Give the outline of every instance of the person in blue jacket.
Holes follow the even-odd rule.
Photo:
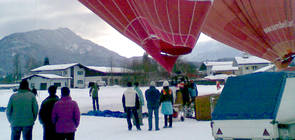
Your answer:
[[[147,130],[151,131],[152,129],[152,122],[153,114],[154,112],[155,120],[155,129],[156,131],[160,130],[159,127],[159,114],[160,98],[161,94],[160,94],[159,90],[155,88],[155,83],[153,80],[150,84],[150,88],[145,91],[145,96],[147,103],[148,113],[148,117],[149,129]]]

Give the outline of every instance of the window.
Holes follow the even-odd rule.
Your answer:
[[[61,83],[54,83],[54,86],[59,87],[61,87]]]
[[[84,83],[83,80],[79,80],[78,79],[77,84],[83,84]]]
[[[83,71],[78,71],[77,74],[79,75],[83,75]]]
[[[64,75],[67,75],[67,71],[64,71]]]
[[[249,70],[249,67],[245,67],[246,70]]]
[[[256,66],[252,66],[253,70],[255,70],[259,67]]]
[[[31,83],[31,88],[34,88],[35,87],[35,83]]]
[[[40,89],[42,90],[46,90],[47,88],[47,83],[40,83]]]

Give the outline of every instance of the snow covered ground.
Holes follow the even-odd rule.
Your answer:
[[[145,140],[156,139],[154,140],[163,139],[178,140],[185,139],[208,140],[214,139],[211,134],[210,121],[198,121],[191,119],[187,119],[183,122],[177,122],[177,121],[173,123],[173,128],[161,128],[163,125],[163,117],[160,113],[160,131],[148,131],[148,122],[146,117],[144,120],[144,126],[142,126],[142,131],[137,131],[134,127],[133,131],[128,131],[127,126],[126,119],[114,118],[109,118],[89,116],[81,116],[81,122],[76,133],[76,139],[81,140],[92,140],[96,139],[113,140],[131,140],[140,139]],[[123,111],[121,100],[122,95],[125,88],[117,86],[111,87],[102,87],[99,93],[100,110]],[[71,89],[71,95],[73,100],[77,101],[80,109],[81,113],[86,113],[92,109],[92,102],[89,96],[89,89]],[[5,112],[0,112],[0,139],[6,140],[10,139],[10,127],[5,115]],[[10,96],[13,94],[12,90],[0,90],[0,107],[6,107]],[[199,95],[203,95],[213,93],[217,93],[216,86],[206,86],[198,85]],[[41,140],[43,135],[43,131],[42,127],[38,121],[35,122],[33,133],[33,139],[37,140]],[[47,91],[38,91],[38,95],[37,99],[40,107],[41,102],[48,96]],[[145,105],[142,112],[148,112]],[[149,87],[141,87],[142,91],[144,91]],[[60,97],[60,90],[58,89],[57,93]]]

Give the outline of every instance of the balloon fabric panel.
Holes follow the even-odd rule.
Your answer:
[[[295,54],[295,33],[294,28],[295,14],[294,9],[295,1],[291,0],[220,0],[215,0],[202,29],[203,32],[211,37],[235,48],[274,62],[279,68],[282,68],[288,66]]]
[[[78,0],[83,4],[117,30],[128,38],[136,43],[140,46],[168,71],[171,72],[174,65],[179,55],[183,55],[191,52],[200,34],[200,30],[211,4],[211,0],[197,0],[193,1],[185,0]]]

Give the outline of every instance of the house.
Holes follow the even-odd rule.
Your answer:
[[[65,64],[51,65],[47,65],[36,68],[30,71],[34,74],[52,74],[57,75],[63,77],[70,77],[69,87],[72,88],[85,88],[85,71],[88,68],[78,63],[72,63],[70,64]]]
[[[107,85],[119,85],[120,83],[120,82],[124,76],[127,76],[133,73],[133,71],[132,70],[120,67],[105,67],[91,66],[87,66],[88,69],[87,70],[85,79],[85,83],[87,86],[87,83],[92,82],[100,83],[104,83]]]
[[[247,54],[243,54],[243,56],[241,57],[235,57],[233,64],[234,67],[238,67],[238,70],[236,74],[239,75],[252,73],[257,70],[261,68],[265,67],[271,64],[271,62],[267,60],[260,58],[259,58],[255,56],[251,56]]]
[[[212,114],[212,122],[211,120],[212,133],[215,139],[230,139],[228,140],[237,139],[295,139],[295,101],[294,103],[295,95],[294,93],[295,89],[295,72],[259,72],[257,73],[248,74],[235,77],[229,77],[225,85]]]
[[[227,75],[236,74],[236,71],[238,71],[238,67],[233,66],[233,61],[216,62],[212,61],[210,62],[204,62],[201,66],[200,70],[206,73],[206,75],[224,74],[229,74]]]
[[[54,74],[35,74],[28,76],[22,79],[26,79],[29,83],[29,88],[31,89],[35,88],[39,90],[46,90],[49,86],[54,85],[57,87],[70,87],[70,83],[71,77],[65,77]]]

